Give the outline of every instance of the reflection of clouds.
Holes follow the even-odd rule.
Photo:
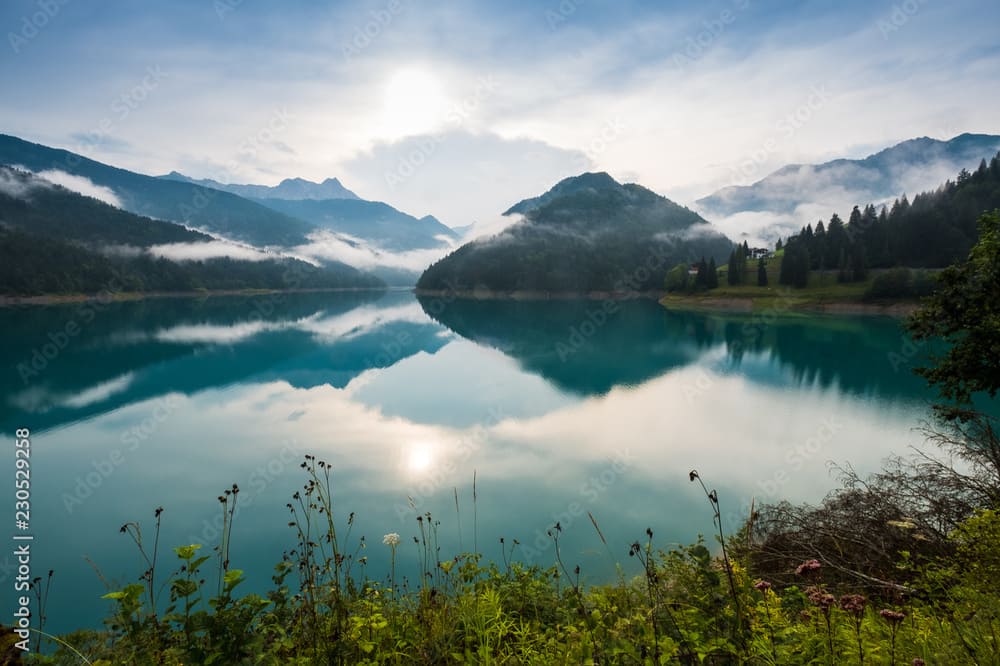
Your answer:
[[[266,332],[294,330],[310,333],[320,342],[328,342],[360,336],[393,322],[426,323],[429,319],[417,302],[404,305],[381,308],[375,305],[362,306],[342,314],[326,317],[322,311],[296,320],[274,321],[245,321],[230,325],[208,324],[184,324],[158,330],[150,336],[135,333],[120,337],[121,341],[133,343],[144,341],[150,337],[159,342],[178,344],[235,344]]]
[[[313,317],[297,322],[296,328],[312,333],[318,342],[328,342],[339,339],[347,339],[363,335],[390,323],[399,322],[426,323],[430,320],[417,302],[413,301],[407,304],[381,308],[376,305],[364,305],[345,313],[330,317]]]
[[[493,348],[479,346],[448,331],[455,339],[433,354],[420,353],[401,360],[387,368],[369,370],[351,381],[345,389],[353,399],[379,408],[383,413],[402,417],[418,422],[432,421],[443,425],[465,427],[482,422],[494,410],[500,409],[505,417],[533,417],[576,402],[577,397],[566,394],[536,374],[522,370],[518,361]],[[423,391],[412,389],[427,384],[429,378],[433,378],[433,390]]]
[[[199,343],[216,344],[231,344],[245,340],[264,332],[269,331],[285,330],[291,326],[291,322],[270,322],[256,321],[254,322],[243,322],[231,325],[193,324],[180,325],[160,330],[153,334],[153,338],[159,342],[179,344],[195,344]]]
[[[75,393],[69,394],[61,394],[53,393],[41,387],[33,387],[10,397],[8,401],[11,405],[29,413],[44,413],[56,407],[79,409],[102,402],[117,394],[121,393],[127,390],[134,380],[135,374],[130,372]]]
[[[892,407],[818,388],[787,390],[751,385],[743,376],[707,373],[711,388],[692,401],[687,388],[707,374],[697,365],[673,372],[632,389],[616,388],[604,396],[584,399],[527,418],[505,418],[481,431],[481,425],[454,427],[387,415],[381,409],[354,401],[349,391],[323,386],[299,390],[281,382],[226,391],[206,391],[185,407],[184,428],[191,428],[191,437],[221,442],[233,441],[231,433],[240,433],[239,451],[265,455],[274,442],[293,436],[305,450],[332,462],[343,471],[338,484],[404,496],[424,486],[440,493],[468,479],[474,469],[496,483],[541,484],[572,490],[585,470],[605,463],[619,451],[631,461],[630,482],[646,485],[682,481],[689,469],[696,468],[719,485],[761,501],[785,497],[816,500],[833,484],[827,469],[828,460],[849,461],[861,470],[872,469],[886,455],[902,451],[913,441],[909,429],[919,417],[911,407]],[[210,467],[225,464],[231,452],[224,444],[197,453]],[[429,412],[424,420],[433,421],[436,413]]]

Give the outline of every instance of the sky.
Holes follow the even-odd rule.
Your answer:
[[[0,131],[154,176],[176,170],[192,177],[272,185],[287,177],[336,178],[365,199],[382,200],[416,216],[433,214],[449,225],[488,224],[518,200],[541,193],[562,178],[588,171],[606,171],[622,182],[636,181],[686,206],[723,186],[752,183],[785,164],[862,156],[918,135],[946,139],[964,132],[1000,133],[1000,4],[992,0],[848,0],[832,1],[722,0],[696,3],[580,0],[422,2],[417,0],[330,2],[238,0],[176,0],[169,3],[66,0],[6,0],[0,7]]]

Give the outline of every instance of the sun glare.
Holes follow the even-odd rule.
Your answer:
[[[406,467],[409,472],[413,474],[421,474],[430,469],[434,462],[435,458],[434,451],[430,445],[422,443],[414,443],[408,453],[406,460]]]
[[[407,68],[395,72],[387,81],[384,88],[381,129],[383,134],[392,139],[429,132],[442,125],[446,121],[447,105],[447,98],[440,80],[432,74],[421,68]]]

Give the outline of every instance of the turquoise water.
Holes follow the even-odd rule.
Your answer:
[[[33,575],[55,569],[46,629],[60,631],[99,624],[110,603],[99,598],[106,590],[94,568],[115,585],[134,581],[145,567],[119,526],[137,520],[151,540],[154,508],[163,506],[160,576],[171,573],[174,545],[217,542],[221,516],[217,495],[235,482],[242,488],[233,534],[232,566],[249,572],[244,591],[266,590],[274,563],[295,543],[285,504],[305,479],[298,464],[307,452],[333,464],[337,517],[357,514],[352,539],[367,537],[368,575],[380,579],[389,573],[385,533],[400,532],[399,569],[412,574],[417,558],[417,513],[432,512],[439,524],[442,558],[474,547],[500,561],[499,537],[522,542],[516,558],[548,565],[554,555],[545,531],[558,520],[564,529],[563,558],[594,582],[610,578],[617,558],[629,572],[628,545],[651,526],[660,545],[689,541],[713,531],[710,507],[687,473],[696,467],[710,487],[717,487],[728,526],[738,525],[751,501],[817,500],[836,483],[828,464],[849,462],[863,472],[920,440],[917,428],[933,396],[909,370],[920,356],[894,319],[671,313],[653,302],[474,302],[416,298],[407,291],[165,300],[126,303],[0,309],[3,367],[0,421],[11,442],[15,428],[31,428]],[[13,606],[11,556],[0,560],[4,604]],[[591,526],[588,511],[598,520],[611,548],[610,556]],[[10,493],[2,514],[13,525],[13,500]],[[4,475],[13,479],[13,454],[4,458]]]

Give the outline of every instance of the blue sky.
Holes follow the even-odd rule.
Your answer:
[[[725,185],[753,182],[784,164],[866,154],[915,135],[948,138],[965,131],[1000,133],[1000,4],[992,0],[944,2],[937,0],[814,2],[727,0],[700,3],[563,0],[495,3],[394,0],[343,3],[181,0],[168,3],[67,0],[7,0],[0,8],[0,115],[2,132],[69,149],[130,169],[156,174],[176,169],[194,177],[272,184],[292,175],[318,180],[334,175],[365,198],[381,199],[417,215],[433,213],[452,226],[487,220],[521,198],[538,194],[560,178],[587,170],[606,170],[620,180],[637,181],[684,204]]]

